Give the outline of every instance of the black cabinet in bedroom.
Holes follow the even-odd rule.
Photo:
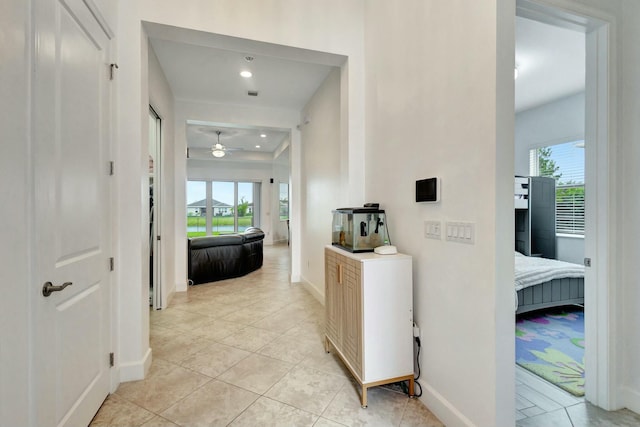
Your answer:
[[[527,256],[539,256],[552,259],[556,259],[555,206],[556,197],[555,192],[555,179],[546,177],[515,177],[515,250]]]

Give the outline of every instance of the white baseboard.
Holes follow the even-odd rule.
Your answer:
[[[149,348],[142,359],[138,361],[125,363],[119,365],[120,375],[120,382],[126,382],[140,380],[145,378],[148,372],[151,365],[152,359],[152,352],[151,348]]]
[[[447,426],[453,426],[476,427],[475,424],[466,417],[460,411],[428,384],[423,384],[421,380],[423,395],[419,398],[442,423]]]
[[[622,407],[625,407],[630,410],[636,413],[640,413],[640,391],[632,389],[626,386],[621,388],[621,399]]]
[[[313,296],[323,305],[324,305],[325,301],[325,297],[324,292],[322,292],[318,289],[311,283],[305,279],[304,278],[300,278],[300,280],[296,283],[301,283],[309,293]]]
[[[160,308],[165,309],[170,305],[170,304],[176,292],[176,287],[175,285],[169,290],[168,291],[167,296],[163,299],[165,300],[163,306]]]
[[[184,282],[179,282],[175,284],[174,289],[177,292],[186,292],[189,286],[187,281]]]

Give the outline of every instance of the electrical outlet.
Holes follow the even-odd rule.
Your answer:
[[[420,336],[420,329],[418,325],[414,322],[413,325],[413,336],[419,338]]]

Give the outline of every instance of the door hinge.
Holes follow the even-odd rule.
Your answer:
[[[114,80],[114,78],[115,70],[113,69],[117,69],[119,68],[117,64],[115,63],[111,63],[110,66],[110,80]]]
[[[159,241],[161,240],[161,236],[159,234],[157,237],[158,242]]]
[[[110,367],[114,367],[115,361],[115,357],[113,352],[109,353],[109,365]]]
[[[112,176],[114,175],[114,161],[110,161],[109,164],[109,175]]]
[[[584,266],[587,267],[591,267],[591,258],[584,258]]]
[[[114,271],[114,257],[110,257],[109,260],[109,265],[110,271]]]

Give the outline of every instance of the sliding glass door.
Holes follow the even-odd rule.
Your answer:
[[[207,182],[203,181],[187,181],[187,237],[194,237],[206,235],[207,201]]]
[[[211,198],[212,214],[210,220],[210,230],[212,235],[229,234],[236,232],[234,217],[235,193],[235,182],[224,182],[214,181],[209,183],[211,186]]]
[[[236,214],[237,212],[237,225],[238,231],[244,231],[249,227],[254,226],[254,205],[253,201],[254,197],[254,183],[246,182],[237,183],[238,194],[237,207]]]
[[[187,237],[229,234],[243,231],[252,226],[259,227],[260,197],[261,184],[257,182],[213,181],[187,181]]]

